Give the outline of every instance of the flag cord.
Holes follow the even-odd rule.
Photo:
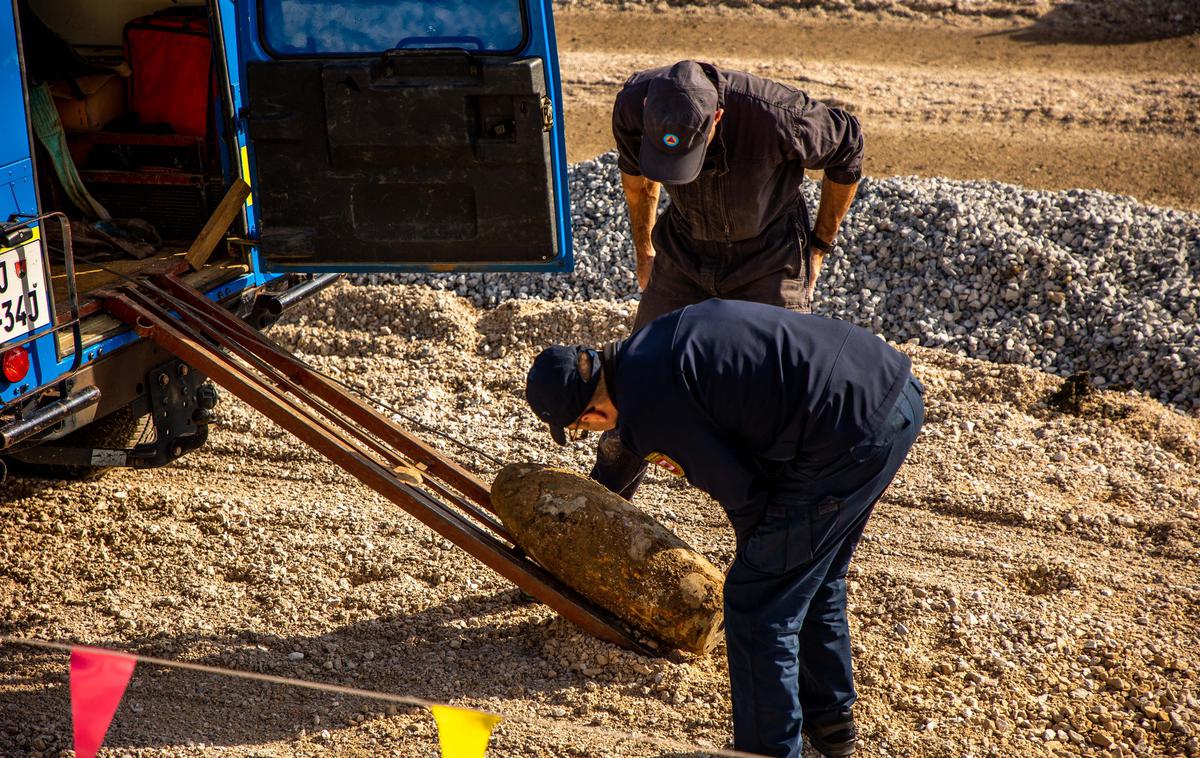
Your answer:
[[[280,676],[128,653],[112,649],[29,638],[17,638],[0,635],[0,644],[20,645],[70,653],[78,651],[120,656],[134,659],[140,663],[309,689],[337,694],[429,708],[463,708],[414,697],[304,680]],[[475,712],[505,720],[561,730],[564,725],[599,736],[649,743],[671,750],[725,758],[761,758],[752,754],[733,750],[706,747],[632,731],[622,731],[543,718],[535,716],[502,714],[471,708]]]

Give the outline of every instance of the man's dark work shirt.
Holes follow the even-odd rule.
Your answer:
[[[748,521],[756,521],[766,504],[788,500],[788,471],[798,465],[832,461],[882,427],[910,374],[911,360],[868,331],[845,322],[756,303],[713,299],[658,317],[616,348],[613,390],[622,442],[633,452],[675,470],[721,503],[740,535]]]
[[[696,180],[687,185],[665,185],[672,202],[672,212],[678,214],[693,240],[734,242],[758,237],[774,221],[797,206],[805,169],[821,169],[831,181],[851,185],[861,178],[863,140],[858,120],[840,109],[828,107],[795,88],[746,73],[719,69],[707,63],[700,64],[718,90],[718,107],[726,110],[706,154],[705,168]],[[642,135],[644,103],[651,79],[668,74],[670,67],[642,71],[630,77],[617,97],[613,113],[613,130],[619,153],[619,168],[627,174],[641,175],[638,158]]]

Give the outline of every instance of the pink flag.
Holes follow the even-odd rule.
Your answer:
[[[84,648],[72,649],[70,664],[70,680],[71,706],[74,735],[74,746],[77,758],[95,758],[135,667],[136,659],[130,656]]]

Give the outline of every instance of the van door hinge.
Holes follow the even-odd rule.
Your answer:
[[[541,112],[544,132],[548,132],[552,131],[554,124],[554,117],[552,101],[548,97],[543,95],[541,99]]]

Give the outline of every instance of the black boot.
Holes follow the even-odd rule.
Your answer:
[[[855,751],[857,740],[857,730],[851,710],[849,708],[830,714],[816,721],[805,719],[803,731],[812,747],[825,756],[832,758],[839,758],[852,755]]]

